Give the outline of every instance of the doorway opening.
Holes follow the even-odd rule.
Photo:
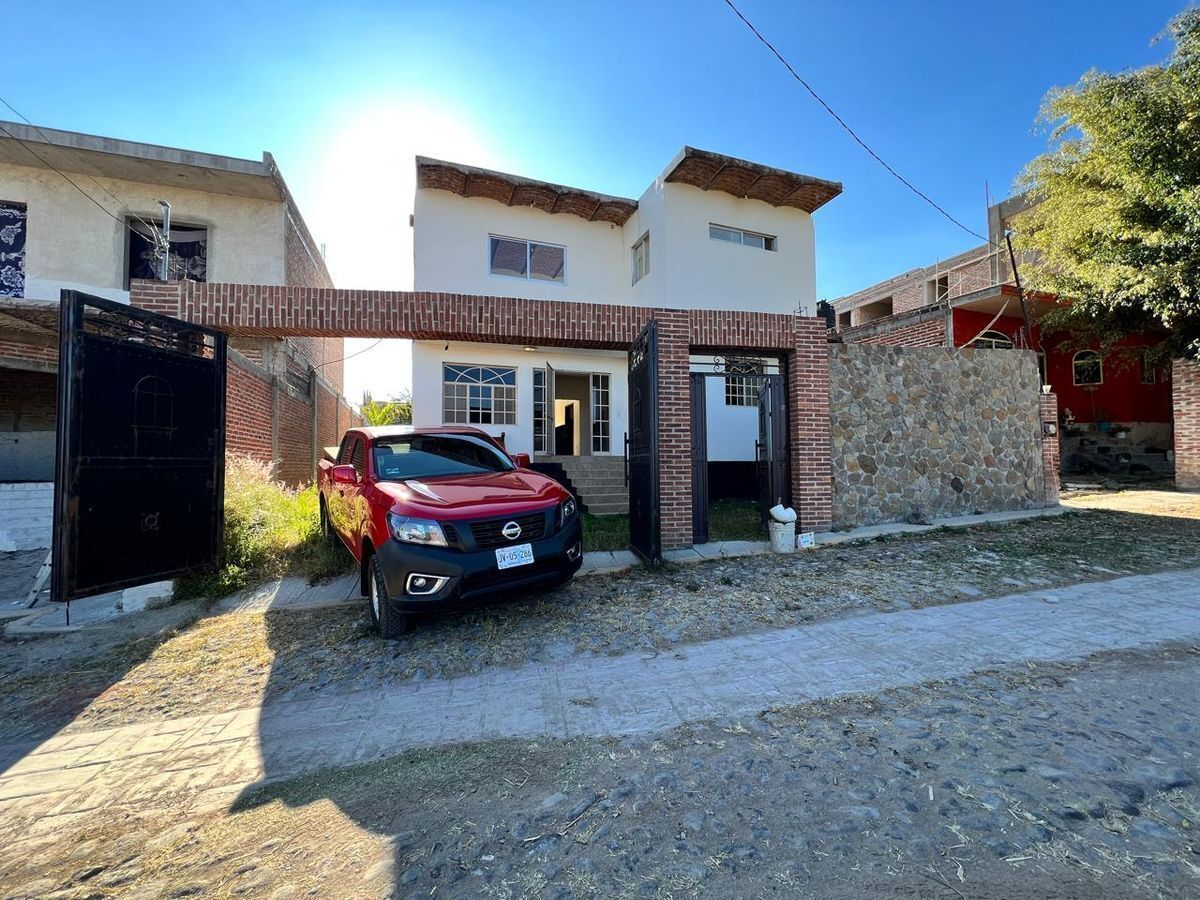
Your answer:
[[[693,542],[764,539],[766,511],[777,502],[790,503],[786,410],[786,387],[780,358],[719,354],[690,357],[693,524]]]
[[[609,455],[612,449],[610,375],[606,373],[557,370],[548,363],[543,367],[536,367],[533,372],[534,402],[534,420],[533,447],[535,455],[556,456],[576,456]]]

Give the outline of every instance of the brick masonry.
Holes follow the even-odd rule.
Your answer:
[[[1178,487],[1193,490],[1200,489],[1200,361],[1176,359],[1172,368],[1172,387],[1174,418],[1175,478]]]
[[[1058,502],[1060,493],[1061,451],[1057,395],[1051,393],[1039,395],[1039,414],[1042,425],[1041,447],[1042,451],[1044,494],[1047,505]]]
[[[839,330],[839,336],[847,343],[867,343],[889,346],[941,347],[947,346],[947,310],[941,307],[933,307],[896,315],[848,329]]]
[[[287,286],[136,282],[132,286],[133,303],[246,337],[377,337],[466,341],[625,350],[650,318],[660,324],[659,390],[662,403],[660,446],[662,545],[667,550],[692,544],[688,354],[722,348],[782,353],[789,376],[789,414],[793,436],[791,476],[802,529],[821,530],[829,527],[831,505],[828,434],[828,361],[823,320],[781,314],[645,308],[586,302],[547,301],[420,292],[365,291]],[[301,451],[289,436],[280,449],[281,459]]]

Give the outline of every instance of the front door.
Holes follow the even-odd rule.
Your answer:
[[[758,438],[756,445],[757,478],[761,513],[765,522],[768,517],[768,510],[776,504],[791,505],[790,480],[788,476],[788,459],[789,451],[785,389],[782,375],[766,375],[763,379],[758,396]]]
[[[628,365],[629,411],[628,462],[630,547],[652,566],[661,562],[659,491],[657,359],[657,322],[651,319],[630,347]]]

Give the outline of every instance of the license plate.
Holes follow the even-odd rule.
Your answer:
[[[534,560],[531,543],[496,549],[497,566],[501,570],[532,564]]]

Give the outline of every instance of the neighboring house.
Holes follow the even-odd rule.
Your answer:
[[[414,226],[415,290],[664,308],[757,311],[789,314],[815,308],[813,212],[841,192],[839,184],[685,147],[637,200],[437,160],[418,157]],[[415,341],[413,349],[413,424],[471,424],[503,438],[509,452],[523,452],[587,485],[583,500],[596,512],[626,511],[626,499],[618,483],[628,424],[627,353],[605,350],[561,349],[476,342]],[[763,376],[779,372],[776,360],[697,354],[690,359],[694,371],[723,377],[706,378],[708,456],[714,495],[753,496],[758,390]]]
[[[46,482],[53,476],[57,354],[57,336],[53,329],[31,327],[3,314],[3,304],[36,301],[56,305],[62,289],[72,289],[127,303],[130,280],[158,277],[153,231],[162,229],[161,199],[171,205],[169,279],[272,285],[333,286],[324,262],[270,154],[259,160],[247,160],[0,121],[0,482]],[[350,407],[341,399],[343,343],[342,338],[266,340],[239,337],[231,341],[231,412],[229,449],[281,461],[282,475],[295,482],[312,477],[317,409],[334,424],[321,423],[320,443],[334,443],[338,416],[350,420]],[[308,410],[303,434],[288,435],[289,422],[271,424],[282,392]],[[251,426],[238,426],[235,413],[253,417]],[[246,377],[265,387],[244,384]]]
[[[844,341],[907,346],[942,346],[984,349],[1037,349],[1044,383],[1056,395],[1061,421],[1063,471],[1168,474],[1173,470],[1171,365],[1147,362],[1146,351],[1160,343],[1163,335],[1145,334],[1130,336],[1102,356],[1095,345],[1085,346],[1063,333],[1044,333],[1037,324],[1038,317],[1058,301],[1043,294],[1025,297],[1031,326],[1027,329],[1004,239],[1005,229],[1013,225],[1029,204],[1022,195],[995,205],[988,210],[989,244],[983,244],[928,267],[914,269],[833,301],[837,332]]]

